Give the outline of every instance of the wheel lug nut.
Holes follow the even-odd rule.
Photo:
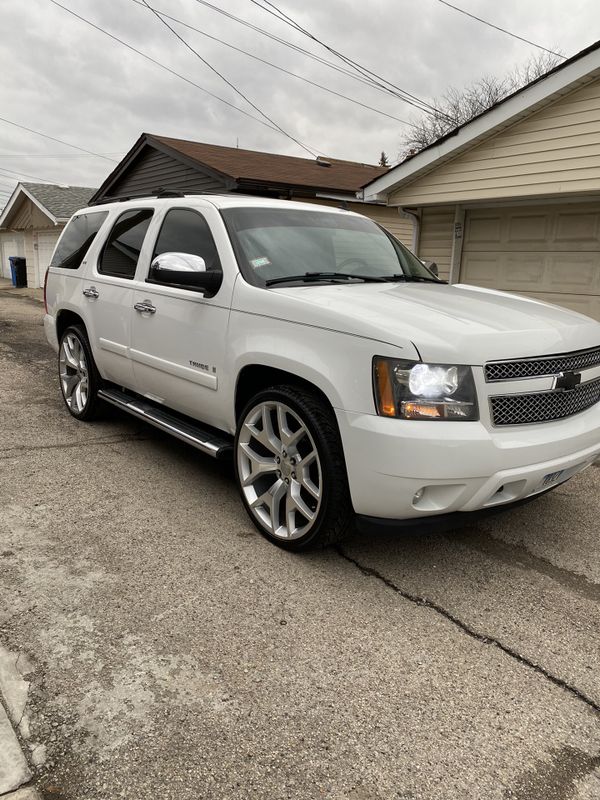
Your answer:
[[[291,474],[291,478],[294,479],[296,479],[296,475],[295,472],[292,472]]]
[[[284,449],[283,453],[283,457],[286,458],[287,458],[287,453]]]
[[[289,484],[289,478],[285,478],[285,483],[288,484]]]
[[[279,464],[281,460],[279,456],[277,456],[276,459],[275,458],[277,464]]]

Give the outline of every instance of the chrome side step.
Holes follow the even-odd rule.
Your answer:
[[[153,405],[138,396],[114,388],[103,388],[98,391],[98,396],[105,401],[176,437],[206,454],[216,458],[223,458],[229,456],[232,451],[232,442],[225,434],[221,435],[204,429],[200,426],[182,419],[174,414]]]

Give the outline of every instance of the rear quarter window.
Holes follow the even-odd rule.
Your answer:
[[[98,232],[108,215],[108,211],[85,213],[72,218],[67,225],[59,241],[51,262],[50,266],[68,269],[78,269]]]

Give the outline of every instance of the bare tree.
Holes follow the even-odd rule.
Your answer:
[[[385,151],[382,151],[381,154],[379,161],[379,166],[384,167],[389,167],[390,163],[386,154]]]
[[[488,75],[482,77],[470,85],[462,89],[451,87],[440,97],[434,99],[432,104],[438,111],[432,115],[426,115],[410,120],[414,126],[402,138],[400,160],[419,151],[455,128],[462,125],[517,90],[545,74],[562,61],[561,57],[544,52],[534,56],[502,77]]]

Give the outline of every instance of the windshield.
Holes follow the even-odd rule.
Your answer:
[[[253,284],[263,286],[310,279],[336,282],[340,279],[421,280],[437,281],[433,275],[407,248],[368,218],[347,214],[308,210],[261,208],[222,209],[222,214],[228,229],[243,275]]]

